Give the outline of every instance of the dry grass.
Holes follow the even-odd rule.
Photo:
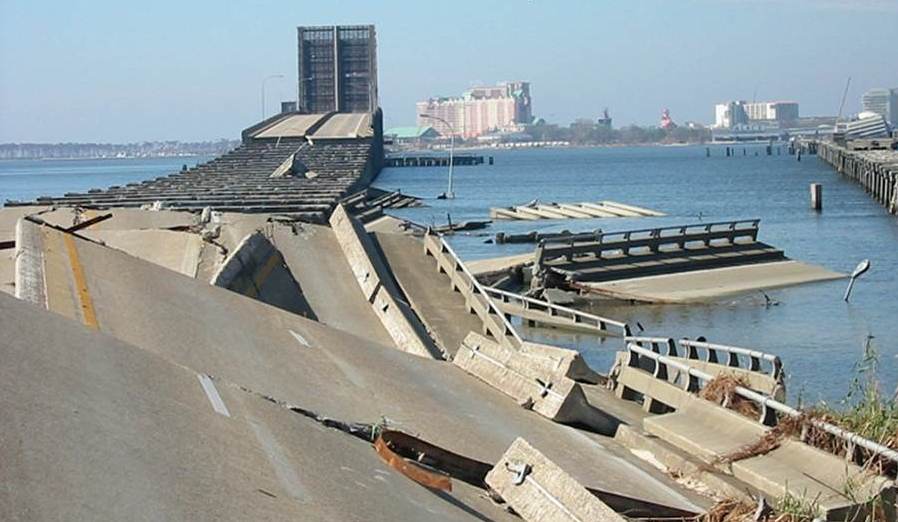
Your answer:
[[[872,473],[896,477],[896,464],[860,448],[850,448],[843,440],[816,427],[814,423],[827,422],[898,451],[898,389],[892,398],[881,394],[876,376],[877,357],[868,339],[864,349],[864,358],[855,368],[857,376],[844,400],[836,407],[821,403],[810,408],[798,408],[803,411],[798,417],[780,416],[777,425],[756,442],[718,459],[718,463],[728,463],[767,453],[780,446],[787,437],[802,440],[808,444],[839,456],[844,456],[850,451],[852,460]],[[815,500],[786,495],[762,518],[762,522],[809,522],[817,516],[818,506]],[[701,392],[702,397],[756,419],[759,413],[739,403],[734,387],[746,385],[734,376],[723,376],[710,381]],[[757,507],[743,501],[726,498],[698,519],[702,522],[730,522],[753,521]],[[865,503],[868,511],[865,519],[876,522],[887,520],[881,498],[869,499],[858,498],[859,503]],[[855,494],[855,486],[847,484],[844,494],[850,498]]]
[[[723,374],[715,377],[704,386],[699,394],[700,397],[733,410],[747,417],[758,419],[760,415],[760,410],[755,402],[745,398],[736,393],[736,387],[740,386],[746,388],[750,387],[743,377],[738,377],[732,374]]]
[[[814,415],[807,413],[799,417],[785,417],[774,427],[754,443],[741,448],[729,454],[718,457],[715,463],[729,463],[765,454],[779,447],[784,439],[788,437],[801,438],[802,430],[809,429],[819,432],[818,428],[813,428],[809,422]]]
[[[742,500],[729,498],[719,501],[706,513],[699,518],[699,522],[740,522],[753,520],[753,516],[756,509],[753,505]]]
[[[819,507],[816,502],[786,494],[774,507],[765,503],[765,507],[759,514],[759,506],[740,499],[727,498],[718,502],[707,512],[699,517],[696,522],[810,522],[819,516]]]
[[[839,456],[853,452],[850,459],[874,473],[895,477],[898,472],[898,465],[860,448],[852,448],[843,440],[816,427],[814,422],[826,422],[898,451],[898,399],[880,394],[876,372],[877,354],[868,341],[864,348],[864,356],[855,369],[857,375],[848,393],[838,409],[825,404],[803,409],[799,417],[780,416],[777,425],[755,443],[720,458],[718,462],[728,463],[764,454],[777,448],[787,436],[799,439],[810,445]],[[752,419],[758,419],[760,415],[759,407],[752,401],[741,397],[734,391],[737,386],[749,387],[745,381],[733,375],[721,375],[709,381],[699,394],[702,398],[724,406]]]

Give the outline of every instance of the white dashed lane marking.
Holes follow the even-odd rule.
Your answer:
[[[311,346],[308,342],[303,336],[296,332],[292,330],[289,330],[290,334],[301,344],[307,347],[311,347]]]
[[[215,412],[230,418],[230,414],[227,408],[223,402],[213,381],[208,375],[202,374],[198,374],[201,385]]]

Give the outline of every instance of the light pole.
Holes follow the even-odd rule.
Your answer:
[[[442,123],[448,127],[450,131],[449,169],[448,180],[448,189],[445,195],[445,199],[454,199],[455,196],[453,190],[453,177],[454,137],[455,131],[452,125],[445,119],[435,116],[427,114],[419,114],[419,117],[426,119],[430,119],[438,121]]]
[[[261,85],[261,119],[264,120],[265,118],[265,92],[266,84],[268,80],[280,78],[284,78],[284,75],[280,74],[276,74],[274,75],[270,75],[264,78]]]

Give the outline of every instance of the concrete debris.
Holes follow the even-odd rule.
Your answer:
[[[302,291],[280,252],[262,232],[256,231],[246,237],[228,257],[212,277],[211,284],[230,290],[302,316],[314,319],[314,314]]]
[[[490,219],[521,220],[562,219],[617,218],[622,217],[652,217],[663,216],[664,214],[650,209],[609,201],[604,201],[596,203],[575,203],[571,204],[559,203],[542,203],[538,200],[534,200],[526,204],[502,208],[490,208]]]
[[[91,332],[66,319],[5,296],[0,296],[0,327],[8,337],[1,348],[6,363],[0,367],[0,415],[11,421],[0,424],[0,458],[4,462],[0,515],[2,520],[139,520],[150,514],[163,519],[266,520],[511,520],[515,519],[482,497],[481,490],[459,482],[448,497],[439,498],[390,468],[372,450],[367,426],[330,420],[307,410],[286,414],[282,407],[215,376],[202,386],[195,370],[103,334]],[[344,437],[331,428],[364,436]],[[218,413],[216,402],[225,406],[229,416]]]
[[[591,493],[583,486],[523,439],[518,437],[486,477],[486,482],[495,493],[510,505],[512,509],[526,521],[533,522],[581,522],[604,521],[624,522],[625,519]]]
[[[570,367],[570,359],[566,365],[563,358],[547,356],[534,346],[534,351],[526,354],[491,341],[472,333],[459,348],[452,363],[514,399],[518,404],[556,422],[582,426],[599,433],[612,436],[619,422],[589,404],[579,384],[564,375]]]
[[[221,236],[221,225],[216,225],[211,227],[202,229],[201,234],[204,241],[208,242],[212,242],[217,239]]]
[[[350,265],[361,290],[381,320],[384,327],[390,334],[399,349],[421,356],[431,358],[442,358],[441,352],[433,343],[405,300],[400,297],[401,293],[389,273],[372,240],[359,222],[349,215],[341,203],[334,211],[330,219],[331,226],[347,260]]]

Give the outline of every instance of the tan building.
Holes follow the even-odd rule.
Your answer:
[[[465,92],[461,97],[445,98],[434,98],[416,103],[418,126],[432,126],[441,134],[445,136],[452,134],[459,137],[470,138],[497,131],[517,131],[532,120],[531,102],[529,86],[529,82],[515,81],[501,83],[496,86],[475,87]],[[442,123],[440,119],[445,120],[448,124]],[[433,116],[429,118],[422,115]]]

